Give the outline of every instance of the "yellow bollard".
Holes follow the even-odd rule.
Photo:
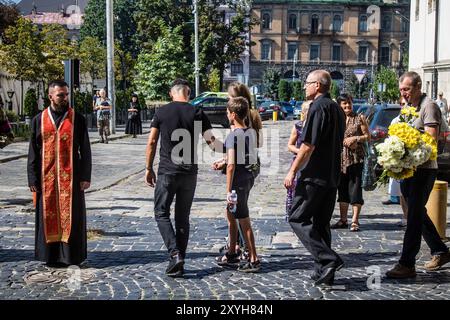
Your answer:
[[[278,121],[278,111],[273,111],[273,120],[274,122]]]
[[[429,197],[426,207],[428,215],[432,221],[436,228],[441,238],[442,239],[446,239],[447,215],[447,199],[448,183],[444,181],[439,181],[437,180],[434,185],[433,189]]]

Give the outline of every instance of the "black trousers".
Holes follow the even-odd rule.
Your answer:
[[[319,272],[326,268],[339,266],[343,261],[336,252],[331,249],[331,236],[330,223],[336,201],[337,188],[333,188],[323,187],[310,182],[298,181],[296,188],[293,203],[289,217],[289,222],[293,230],[305,247],[312,255],[315,263],[315,269]]]
[[[190,225],[189,220],[190,212],[195,192],[197,180],[197,175],[184,175],[180,174],[176,175],[160,174],[157,178],[155,193],[155,203],[154,207],[155,217],[161,235],[170,255],[179,253],[184,259],[188,242]],[[170,218],[170,207],[176,195],[175,210],[175,231]]]
[[[416,261],[416,257],[420,249],[422,234],[425,241],[431,250],[431,255],[436,255],[448,252],[448,249],[441,239],[434,225],[428,215],[425,207],[437,176],[437,169],[418,169],[413,177],[405,180],[401,184],[401,189],[403,196],[407,199],[408,208],[407,227],[404,237],[402,253],[399,263],[405,266],[410,267],[415,266]]]

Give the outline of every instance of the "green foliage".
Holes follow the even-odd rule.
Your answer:
[[[20,12],[16,4],[4,3],[0,0],[0,38],[4,32],[9,26],[14,25],[20,16]]]
[[[41,40],[37,26],[32,24],[31,21],[24,18],[19,18],[16,24],[7,28],[5,32],[4,37],[6,40],[4,44],[0,45],[0,63],[5,70],[19,80],[35,82],[42,76],[42,68],[44,64],[44,58],[40,46]]]
[[[92,112],[93,111],[92,106],[92,97],[90,93],[89,92],[85,92],[75,91],[74,94],[74,110],[82,114],[88,114]]]
[[[31,127],[27,124],[23,122],[17,122],[16,124],[12,126],[12,128],[15,138],[21,137],[22,138],[29,139],[31,135]]]
[[[305,99],[305,92],[303,88],[303,85],[301,81],[294,81],[292,85],[292,95],[296,100],[297,101],[304,101]]]
[[[19,116],[13,111],[7,110],[6,113],[7,119],[8,117],[9,122],[18,122],[19,120]]]
[[[25,96],[24,105],[24,111],[26,116],[33,117],[38,114],[38,102],[36,93],[36,89],[31,88],[29,89],[28,89]]]
[[[398,99],[400,95],[398,81],[399,81],[398,77],[396,73],[393,69],[388,68],[384,66],[381,66],[380,70],[376,73],[375,78],[373,82],[373,89],[376,96],[380,101],[385,102],[394,102]],[[379,84],[386,84],[386,90],[383,92],[379,90]]]
[[[85,37],[79,45],[78,53],[78,57],[80,60],[80,67],[82,73],[88,73],[92,80],[102,78],[106,76],[105,71],[106,53],[106,49],[99,40],[93,37]]]
[[[291,96],[291,90],[289,82],[286,80],[283,79],[279,81],[278,88],[278,96],[280,101],[289,101]]]
[[[220,79],[219,70],[213,68],[208,75],[208,90],[211,91],[216,92],[220,91]]]
[[[281,76],[281,74],[280,70],[274,67],[270,66],[264,71],[263,78],[264,94],[269,95],[272,97],[275,95],[278,95],[278,84],[280,80]]]
[[[67,32],[62,25],[56,24],[48,24],[43,26],[40,34],[41,42],[41,51],[45,58],[42,73],[42,79],[43,79],[49,82],[55,79],[60,79],[64,77],[64,66],[61,61],[73,58],[75,54],[75,47],[68,39]]]
[[[144,52],[139,55],[136,67],[136,76],[134,85],[138,92],[145,96],[145,99],[153,100],[158,99],[168,99],[168,94],[171,82],[175,79],[181,77],[192,81],[192,64],[186,60],[183,49],[183,39],[180,33],[180,28],[176,28],[172,30],[166,29],[155,44],[150,52]]]
[[[370,81],[367,76],[362,80],[361,84],[359,84],[357,77],[353,74],[349,82],[347,92],[349,94],[354,98],[357,99],[367,99],[369,98],[370,90]]]
[[[137,9],[137,0],[114,0],[114,36],[120,47],[126,52],[131,54],[134,58],[138,55],[140,47],[136,42],[137,24],[134,15]],[[85,8],[84,21],[80,31],[81,39],[83,40],[89,37],[93,37],[100,41],[104,45],[106,45],[106,4],[105,0],[90,0]],[[151,11],[147,11],[147,15],[149,15]]]
[[[116,109],[119,110],[125,110],[129,108],[129,106],[131,99],[131,95],[133,94],[133,90],[130,88],[126,90],[117,90],[116,93]]]
[[[337,98],[340,94],[340,90],[338,84],[337,85],[336,81],[332,81],[331,87],[330,90],[330,94],[332,99],[337,99]]]

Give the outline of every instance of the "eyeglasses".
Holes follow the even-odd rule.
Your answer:
[[[306,81],[304,87],[306,87],[310,85],[311,84],[319,82],[317,81]]]

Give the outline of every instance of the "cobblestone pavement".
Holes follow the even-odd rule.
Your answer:
[[[81,269],[54,269],[34,260],[34,214],[27,191],[23,160],[12,161],[8,164],[0,164],[1,177],[0,202],[0,299],[246,299],[305,300],[318,299],[356,300],[367,299],[435,299],[444,300],[450,298],[450,271],[448,267],[433,273],[427,272],[420,266],[431,257],[424,243],[418,258],[418,277],[412,280],[395,281],[384,278],[384,274],[399,258],[404,230],[397,225],[401,217],[400,206],[382,206],[380,202],[387,197],[385,188],[365,194],[366,204],[363,209],[360,233],[352,233],[347,230],[333,231],[333,247],[345,260],[345,267],[337,273],[334,288],[315,288],[309,278],[312,267],[311,257],[297,239],[284,219],[284,207],[285,191],[282,184],[291,156],[285,152],[285,146],[292,122],[271,123],[267,121],[266,128],[280,134],[274,144],[269,146],[271,153],[262,153],[263,170],[250,196],[249,206],[259,254],[262,261],[262,268],[258,274],[244,274],[217,266],[214,261],[220,247],[224,244],[227,231],[224,215],[224,176],[209,169],[209,164],[200,165],[197,188],[191,216],[191,234],[186,264],[185,278],[172,279],[163,275],[167,264],[167,254],[153,216],[153,190],[145,185],[143,179],[146,136],[115,141],[108,145],[94,144],[94,164],[93,189],[87,195],[89,240],[88,245],[88,259]],[[277,172],[277,144],[282,164]]]

